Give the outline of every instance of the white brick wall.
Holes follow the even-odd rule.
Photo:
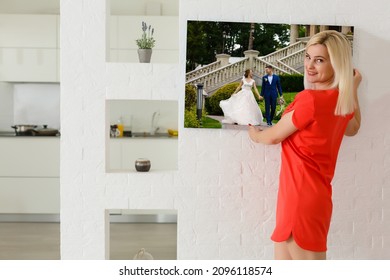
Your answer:
[[[105,259],[108,255],[108,242],[106,209],[116,208],[131,209],[178,209],[178,259],[273,259],[273,245],[269,238],[274,226],[275,204],[278,181],[280,146],[255,145],[250,142],[245,131],[226,131],[183,129],[183,117],[180,113],[179,171],[118,174],[105,174],[105,99],[135,99],[178,100],[182,112],[184,84],[186,25],[188,19],[284,23],[355,25],[354,59],[364,78],[360,93],[363,118],[361,131],[356,137],[346,138],[342,145],[334,183],[334,213],[329,238],[328,259],[390,259],[390,127],[387,123],[390,118],[390,91],[387,66],[390,61],[388,54],[390,47],[390,3],[386,0],[378,0],[374,3],[361,0],[326,0],[275,0],[271,1],[255,0],[180,0],[180,65],[126,64],[106,64],[105,59],[105,0],[61,0],[61,209],[61,255],[63,259]]]

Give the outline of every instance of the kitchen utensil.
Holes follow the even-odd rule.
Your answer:
[[[52,129],[47,127],[47,125],[43,125],[43,127],[39,129],[33,129],[32,131],[32,135],[35,136],[55,136],[60,132],[56,129]]]
[[[14,128],[16,135],[32,135],[32,130],[36,128],[38,126],[36,125],[27,125],[24,124],[20,125],[15,125],[10,127],[13,128]]]

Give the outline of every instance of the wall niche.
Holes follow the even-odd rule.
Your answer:
[[[177,210],[171,209],[109,209],[110,216],[110,260],[132,260],[137,255],[136,259],[147,259],[151,257],[155,260],[173,260],[177,259]],[[142,249],[146,252],[143,253]]]
[[[142,27],[144,22],[148,29],[146,33],[153,31],[153,37],[155,41],[155,45],[152,49],[151,63],[160,63],[177,64],[179,59],[179,0],[165,0],[155,1],[141,0],[137,1],[119,0],[108,0],[110,13],[107,25],[107,34],[106,32],[107,47],[106,62],[139,63],[138,50],[136,39],[141,38],[143,32]]]
[[[107,141],[106,146],[106,172],[136,172],[135,165],[135,161],[141,158],[148,159],[151,163],[150,172],[165,170],[177,170],[178,162],[178,106],[177,101],[145,100],[106,100]]]

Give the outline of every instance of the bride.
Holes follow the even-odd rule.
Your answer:
[[[239,85],[235,91],[229,99],[225,100],[221,100],[219,104],[223,112],[225,117],[222,121],[222,123],[229,124],[249,125],[247,124],[255,125],[259,125],[263,124],[263,116],[261,111],[251,90],[253,86],[255,92],[259,99],[259,100],[263,100],[258,91],[255,82],[252,77],[253,73],[251,69],[247,69]],[[239,91],[240,87],[242,89]]]

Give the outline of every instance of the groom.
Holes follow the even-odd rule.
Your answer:
[[[268,126],[272,126],[272,121],[274,117],[275,113],[277,100],[278,96],[282,97],[282,90],[279,76],[273,73],[273,67],[270,65],[268,65],[264,68],[267,74],[262,77],[262,81],[261,96],[263,96],[265,101],[265,115],[267,122]]]

